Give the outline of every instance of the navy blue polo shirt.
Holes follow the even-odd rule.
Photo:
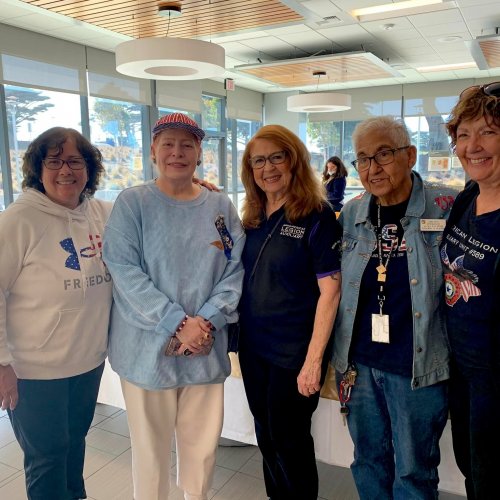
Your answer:
[[[239,307],[241,328],[240,349],[255,353],[279,366],[292,369],[302,367],[312,335],[317,302],[320,294],[317,280],[340,270],[340,246],[342,230],[331,208],[326,205],[321,213],[316,211],[292,224],[285,219],[283,207],[261,222],[260,227],[246,230],[247,237],[242,259],[245,269],[243,292]],[[252,271],[262,245],[280,218],[282,218],[261,254],[252,276]]]

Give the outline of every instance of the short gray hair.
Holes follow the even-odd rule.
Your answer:
[[[360,138],[366,134],[371,133],[376,131],[385,133],[390,140],[394,142],[395,146],[399,147],[411,145],[411,140],[409,132],[403,121],[390,116],[380,116],[378,117],[368,118],[356,126],[352,135],[352,140],[355,150],[358,149],[356,145]]]

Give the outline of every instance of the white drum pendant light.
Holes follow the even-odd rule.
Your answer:
[[[225,51],[223,47],[210,42],[186,38],[167,37],[158,37],[140,38],[121,43],[115,48],[116,68],[118,72],[132,77],[161,80],[185,80],[221,77],[225,72]],[[159,15],[170,19],[180,16],[181,12],[180,2],[165,2],[159,5]]]
[[[287,110],[293,112],[299,112],[314,113],[343,111],[351,108],[351,96],[347,94],[342,94],[326,92],[322,93],[300,94],[287,97]]]
[[[197,79],[220,77],[225,73],[225,52],[224,48],[214,43],[192,39],[163,37],[165,38],[141,38],[121,43],[117,46],[115,51],[117,72],[133,77],[163,80],[174,80]]]
[[[314,93],[304,93],[287,97],[287,110],[293,112],[317,113],[343,111],[347,110],[351,108],[351,96],[347,94],[328,92],[318,92]],[[326,72],[322,71],[317,71],[312,74],[318,77],[318,87],[320,77],[326,75]]]

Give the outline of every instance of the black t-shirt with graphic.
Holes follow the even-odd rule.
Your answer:
[[[287,222],[283,208],[275,212],[257,228],[246,230],[247,237],[242,257],[245,270],[243,293],[239,305],[241,333],[239,348],[259,355],[279,366],[292,369],[302,366],[312,334],[317,303],[320,294],[317,279],[340,270],[340,247],[342,230],[331,208],[326,206],[322,212],[315,212],[294,223]],[[261,246],[278,221],[276,228],[258,259]],[[251,275],[257,259],[258,263]]]
[[[454,343],[467,346],[480,356],[484,354],[484,360],[489,357],[491,346],[491,322],[497,306],[494,302],[494,269],[500,250],[500,209],[479,216],[475,216],[476,200],[468,205],[460,219],[446,228],[441,249],[441,259],[443,263],[445,276],[445,291],[448,334],[453,348]]]
[[[384,296],[383,313],[389,315],[389,343],[372,342],[372,315],[381,312],[378,297],[381,284],[377,281],[378,273],[376,269],[380,265],[378,244],[366,267],[362,278],[349,358],[369,367],[404,376],[412,376],[413,352],[413,322],[407,258],[407,249],[402,226],[400,221],[405,215],[408,201],[390,206],[380,206],[382,246],[382,263],[386,263],[387,256],[392,246],[397,249],[392,252],[388,263],[383,291]],[[378,211],[376,203],[371,205],[370,214],[373,225],[377,227]]]

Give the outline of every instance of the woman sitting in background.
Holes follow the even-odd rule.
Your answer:
[[[336,156],[332,156],[326,163],[322,177],[323,183],[327,192],[327,198],[330,203],[336,212],[340,211],[343,206],[343,202],[346,185],[346,178],[348,174],[346,167],[340,158]]]

